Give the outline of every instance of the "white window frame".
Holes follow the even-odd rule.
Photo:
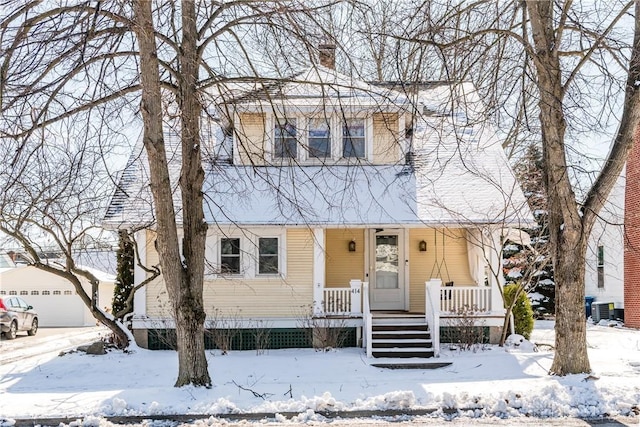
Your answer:
[[[268,277],[283,276],[282,264],[281,260],[283,255],[283,249],[281,241],[281,237],[277,235],[261,235],[255,237],[255,277]],[[278,260],[277,271],[272,273],[260,273],[260,239],[277,239],[277,254]]]
[[[315,163],[322,164],[329,160],[332,160],[336,158],[335,144],[336,134],[335,115],[310,115],[312,116],[307,116],[303,119],[305,124],[304,133],[304,137],[301,142],[303,146],[304,156],[304,160],[309,163]],[[328,123],[329,127],[329,155],[323,158],[311,156],[311,150],[309,133],[311,128],[310,122],[313,120],[319,120]]]
[[[293,161],[298,161],[301,157],[301,151],[304,151],[304,134],[301,139],[301,128],[300,124],[301,116],[293,115],[273,116],[272,114],[270,122],[270,153],[271,161],[274,162],[285,163]],[[295,137],[296,141],[296,155],[292,157],[280,157],[276,156],[276,148],[275,144],[276,140],[276,126],[279,125],[288,123],[289,122],[295,122],[295,127],[296,133]]]
[[[368,114],[345,114],[337,112],[330,114],[295,114],[277,115],[271,114],[267,120],[267,125],[270,133],[268,157],[273,164],[285,164],[292,161],[308,164],[323,164],[329,161],[341,163],[349,163],[363,161],[373,161],[373,116]],[[328,119],[330,130],[330,156],[325,158],[318,158],[310,156],[309,135],[309,122],[314,119]],[[364,124],[364,157],[343,157],[343,125],[346,120],[362,120]],[[281,158],[275,156],[275,125],[286,120],[296,121],[296,136],[297,142],[296,157],[287,157]]]
[[[371,118],[358,115],[346,115],[340,118],[338,128],[340,133],[336,136],[339,138],[339,157],[344,160],[350,162],[356,161],[369,160],[372,150],[372,124],[370,124]],[[360,120],[363,122],[364,132],[364,152],[362,157],[344,157],[344,127],[347,122],[352,120]]]
[[[205,272],[205,279],[209,280],[222,279],[272,279],[276,277],[286,278],[286,243],[286,229],[274,232],[273,228],[265,228],[253,229],[246,230],[234,229],[207,233],[207,240],[205,252],[206,261]],[[220,272],[221,262],[221,238],[240,238],[240,274]],[[278,272],[274,273],[259,273],[259,238],[278,238]],[[206,269],[210,262],[215,268],[214,272],[207,272]]]
[[[217,256],[218,275],[226,277],[227,276],[239,276],[243,275],[243,242],[241,236],[219,236],[217,239],[217,243],[218,247]],[[222,254],[222,239],[237,239],[239,252],[238,257],[238,266],[239,272],[224,272],[222,269],[222,256],[229,256],[229,254]]]

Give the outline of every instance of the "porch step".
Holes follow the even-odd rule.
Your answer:
[[[428,330],[428,325],[425,323],[412,323],[400,324],[378,323],[372,323],[372,327],[374,331],[401,331],[405,330],[424,331]]]
[[[373,331],[372,336],[374,342],[381,339],[386,339],[398,341],[414,340],[416,339],[431,340],[430,331]]]
[[[433,344],[431,337],[431,333],[424,319],[424,315],[407,315],[397,314],[380,316],[377,312],[373,317],[371,342],[372,348],[372,356],[376,358],[429,358],[434,356]]]
[[[372,352],[372,356],[375,358],[429,358],[434,357],[434,352],[432,348],[404,348],[400,349],[396,348],[386,348],[382,349],[374,349]]]
[[[395,340],[379,340],[374,339],[372,342],[373,348],[378,349],[396,349],[400,350],[405,349],[410,349],[425,348],[432,349],[432,343],[430,339],[423,339],[401,340],[403,341]]]

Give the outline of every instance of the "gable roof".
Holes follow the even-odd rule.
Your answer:
[[[337,72],[319,65],[314,65],[299,73],[283,79],[265,79],[257,81],[241,83],[235,82],[229,84],[221,83],[209,89],[209,93],[215,101],[237,111],[269,111],[285,107],[295,107],[299,109],[313,109],[327,111],[328,109],[362,111],[369,109],[382,110],[396,110],[410,107],[411,101],[405,94],[387,87],[374,85]]]
[[[462,225],[500,223],[518,224],[533,222],[526,200],[516,181],[494,129],[481,118],[483,107],[472,86],[466,82],[447,85],[426,86],[413,93],[423,114],[417,118],[412,139],[413,164],[389,166],[358,164],[267,166],[246,166],[211,163],[205,164],[205,218],[210,224],[259,225],[290,225],[365,226],[400,224]],[[408,108],[409,97],[392,90],[352,80],[348,77],[322,67],[314,67],[299,75],[298,80],[287,81],[269,91],[240,91],[234,101],[243,108],[262,107],[265,102],[286,104],[322,108],[334,101],[342,106],[343,101],[355,108],[367,109],[382,102],[392,105],[396,100],[401,108]],[[120,186],[105,217],[106,225],[131,227],[153,222],[152,200],[148,187],[148,168],[144,151],[137,151],[122,176]],[[177,184],[180,168],[177,132],[166,135],[173,184]],[[180,196],[176,185],[173,199],[179,215]]]

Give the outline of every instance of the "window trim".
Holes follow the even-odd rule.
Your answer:
[[[235,279],[256,280],[279,278],[285,278],[287,269],[287,229],[275,230],[271,228],[252,228],[248,230],[233,229],[222,231],[218,230],[207,233],[207,240],[205,252],[205,280]],[[221,274],[220,269],[220,257],[221,247],[220,242],[222,238],[240,238],[240,274]],[[259,273],[259,238],[278,238],[278,273]],[[206,268],[210,266],[215,268]]]
[[[242,255],[243,251],[242,238],[237,236],[219,236],[217,240],[218,246],[218,275],[226,277],[227,276],[242,276],[243,268],[243,257]],[[238,271],[225,272],[223,269],[222,257],[235,257],[235,254],[222,254],[222,241],[226,239],[229,240],[238,240],[238,252],[237,256],[238,260]]]
[[[596,253],[596,265],[597,263],[596,272],[596,283],[598,289],[604,289],[605,285],[604,268],[605,260],[604,262],[605,256],[604,245],[597,244]]]
[[[322,115],[320,116],[315,115],[311,116],[305,117],[305,122],[306,126],[304,130],[304,140],[302,141],[305,155],[304,160],[313,163],[321,163],[326,161],[335,159],[335,120],[333,116]],[[311,139],[321,139],[319,138],[311,138],[310,133],[312,128],[311,123],[313,121],[317,121],[328,124],[329,137],[328,138],[328,155],[324,157],[311,156]]]
[[[270,130],[270,136],[268,146],[268,159],[274,164],[285,164],[289,162],[300,162],[312,165],[324,164],[329,161],[339,164],[358,162],[373,162],[373,115],[365,113],[346,114],[345,112],[334,112],[330,114],[306,114],[302,113],[294,114],[270,114],[266,124]],[[362,120],[364,127],[364,157],[344,157],[343,136],[343,125],[350,120]],[[288,121],[296,121],[296,129],[297,150],[296,157],[275,157],[275,131],[277,124]],[[330,141],[330,156],[324,158],[310,156],[310,149],[309,140],[310,120],[325,120],[329,123]]]
[[[349,161],[355,161],[368,160],[370,150],[369,146],[370,132],[368,128],[368,117],[360,117],[355,115],[353,116],[345,116],[341,118],[339,127],[340,131],[339,136],[340,139],[339,144],[340,158]],[[364,134],[362,138],[363,142],[363,156],[345,156],[345,142],[346,140],[345,129],[349,121],[357,121],[355,120],[362,121],[363,130]],[[362,137],[356,137],[359,139]]]
[[[271,122],[270,130],[271,134],[271,152],[270,154],[272,162],[283,162],[283,163],[300,160],[300,151],[305,151],[300,149],[300,145],[304,146],[303,141],[301,141],[299,121],[300,117],[296,116],[288,116],[286,115],[282,117],[274,116]],[[295,132],[293,138],[295,141],[295,156],[276,156],[276,150],[277,128],[281,129],[288,124],[293,124]],[[291,139],[291,136],[283,138],[283,140]]]
[[[280,237],[276,236],[265,235],[261,235],[256,237],[256,252],[255,273],[256,277],[261,276],[269,276],[267,277],[282,276],[281,260],[282,256],[283,249],[282,251],[281,241]],[[260,272],[260,264],[262,256],[266,256],[270,257],[277,256],[277,271],[275,272],[264,273]],[[275,255],[273,254],[266,254],[262,255],[260,252],[260,239],[276,239],[276,246],[277,250]]]

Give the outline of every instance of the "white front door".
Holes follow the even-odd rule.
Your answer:
[[[405,310],[404,258],[404,233],[400,230],[386,230],[378,231],[372,230],[371,241],[371,251],[372,257],[370,265],[371,272],[370,277],[370,304],[372,310]]]

